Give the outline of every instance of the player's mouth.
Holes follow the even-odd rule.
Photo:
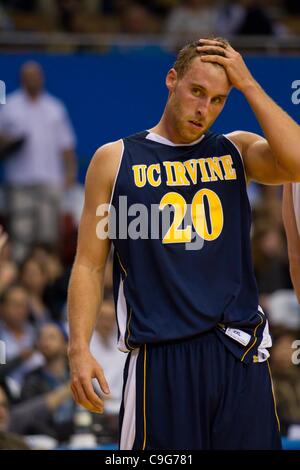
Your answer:
[[[200,129],[204,126],[199,122],[194,120],[189,120],[189,124],[190,123],[195,127],[199,129]]]

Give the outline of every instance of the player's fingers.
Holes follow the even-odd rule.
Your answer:
[[[224,66],[228,64],[229,63],[229,59],[226,57],[221,56],[217,55],[204,55],[200,57],[203,62],[212,62],[217,63]]]
[[[82,404],[80,400],[77,392],[76,387],[75,387],[71,385],[71,389],[75,402],[81,406],[83,406],[91,412],[96,413],[102,413],[102,411],[91,406],[87,406],[87,404]]]
[[[95,408],[100,410],[98,411],[103,411],[103,402],[101,398],[96,394],[93,388],[91,381],[87,380],[81,382],[81,384],[85,394],[89,401],[94,407]]]
[[[206,45],[201,45],[197,46],[197,51],[201,52],[202,51],[210,51],[214,50],[223,54],[226,56],[228,55],[228,54],[227,50],[219,46],[213,45],[214,46]]]
[[[91,403],[86,395],[84,390],[79,380],[76,380],[74,383],[74,380],[72,386],[73,384],[72,390],[74,390],[75,388],[77,399],[77,403],[86,408],[89,410],[93,409],[94,407],[95,406]]]
[[[104,375],[103,371],[98,367],[97,368],[95,371],[95,378],[97,379],[102,391],[107,395],[111,394],[110,393],[110,390],[107,382]]]
[[[99,408],[87,407],[85,408],[89,410],[88,411],[92,412],[93,413],[99,414],[103,414],[104,409],[100,410]]]
[[[208,39],[204,38],[202,38],[198,40],[199,44],[204,44],[204,43],[208,45],[213,45],[223,47],[221,48],[226,49],[228,48],[232,49],[229,44],[225,43],[221,41]]]
[[[76,387],[71,384],[71,386],[70,386],[73,397],[75,401],[75,402],[79,404],[79,398],[77,392]]]
[[[78,404],[83,405],[83,402],[86,401],[79,381],[76,380],[75,379],[71,385],[71,389],[75,399]]]

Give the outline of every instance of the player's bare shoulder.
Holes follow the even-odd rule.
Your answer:
[[[241,130],[237,130],[223,135],[230,140],[238,149],[242,155],[244,157],[249,146],[259,141],[265,141],[265,139],[259,135],[251,132]]]
[[[100,191],[105,192],[109,199],[119,168],[124,148],[123,139],[103,145],[97,149],[91,161],[87,172],[86,183],[86,189],[94,192]]]

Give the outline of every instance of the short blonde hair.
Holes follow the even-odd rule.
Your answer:
[[[213,45],[210,50],[204,51],[198,51],[196,46],[199,46],[199,40],[188,43],[179,51],[176,60],[173,66],[177,73],[179,78],[182,78],[187,71],[191,63],[195,57],[214,54],[215,55],[224,56],[225,54],[221,51],[215,50]],[[226,39],[219,37],[206,38],[209,39],[218,41],[225,45],[229,45],[229,43]]]

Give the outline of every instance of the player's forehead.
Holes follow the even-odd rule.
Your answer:
[[[226,73],[223,67],[214,65],[214,64],[202,62],[200,58],[196,57],[191,63],[188,68],[182,79],[186,84],[191,85],[198,85],[206,89],[209,94],[216,94],[225,95],[229,93],[231,86]]]

